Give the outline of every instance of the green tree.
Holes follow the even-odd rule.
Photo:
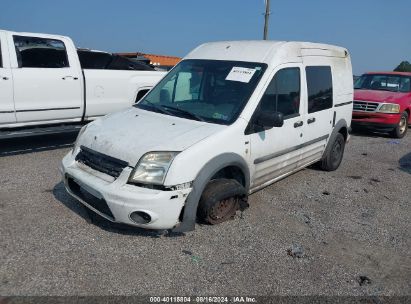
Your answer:
[[[411,72],[411,64],[407,61],[402,61],[394,70],[394,71],[399,72]]]

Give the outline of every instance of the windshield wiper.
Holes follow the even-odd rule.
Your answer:
[[[173,116],[176,116],[174,115],[169,110],[168,112],[165,108],[164,110],[164,106],[158,105],[155,104],[147,100],[144,100],[144,102],[148,104],[148,105],[156,110],[157,110],[162,113],[165,114]],[[143,103],[142,105],[144,105]]]
[[[165,105],[161,105],[161,107],[168,109],[173,110],[180,113],[187,115],[199,121],[204,121],[202,122],[206,121],[201,117],[195,114],[185,110],[178,108]]]
[[[393,92],[397,92],[397,90],[392,90],[388,88],[379,88],[375,90],[388,91]]]

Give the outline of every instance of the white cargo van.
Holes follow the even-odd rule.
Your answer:
[[[151,229],[171,229],[177,233],[194,229],[196,218],[210,224],[216,224],[231,218],[237,210],[246,208],[249,194],[318,161],[323,169],[329,171],[337,169],[341,162],[351,123],[353,92],[352,69],[347,49],[329,45],[300,42],[250,41],[229,41],[203,44],[192,51],[172,70],[135,106],[122,112],[111,114],[88,125],[82,129],[72,151],[64,157],[61,169],[67,191],[87,207],[108,220]]]

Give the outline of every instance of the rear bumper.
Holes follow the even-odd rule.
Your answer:
[[[357,127],[362,127],[379,130],[391,130],[395,128],[398,124],[400,120],[400,114],[371,113],[359,112],[354,111],[352,118],[352,126],[354,127],[359,126]]]

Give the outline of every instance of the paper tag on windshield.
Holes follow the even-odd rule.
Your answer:
[[[256,70],[256,69],[240,67],[233,67],[228,75],[227,74],[226,80],[235,81],[237,81],[247,83],[250,81]]]

